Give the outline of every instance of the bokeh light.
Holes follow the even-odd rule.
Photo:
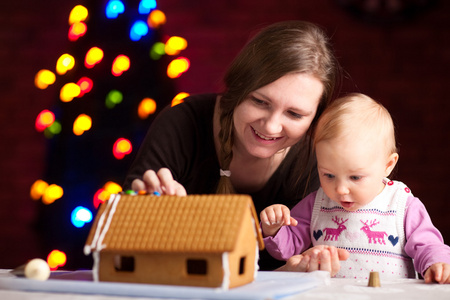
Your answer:
[[[188,59],[184,57],[180,57],[170,62],[167,68],[167,76],[170,78],[177,78],[179,77],[185,72],[189,69],[190,63]]]
[[[114,76],[118,76],[122,75],[123,72],[128,70],[130,67],[130,59],[125,55],[120,55],[116,57],[113,62],[111,71]]]
[[[144,36],[148,34],[149,28],[146,22],[145,22],[141,20],[136,20],[131,27],[129,35],[131,40],[134,41],[138,41]]]
[[[78,96],[78,97],[82,97],[85,94],[91,91],[93,87],[93,82],[90,78],[86,77],[82,77],[77,83],[77,84],[80,88],[80,92]]]
[[[68,71],[73,69],[75,64],[75,60],[73,56],[67,53],[62,55],[58,58],[56,65],[56,70],[59,75],[63,75]]]
[[[184,38],[176,36],[173,36],[168,39],[165,45],[165,53],[169,55],[178,55],[182,50],[186,49],[187,45],[187,41]]]
[[[141,0],[139,4],[139,6],[138,10],[140,14],[146,14],[150,13],[151,10],[155,9],[157,5],[156,0]]]
[[[82,135],[84,132],[90,130],[92,126],[92,121],[91,117],[85,114],[80,114],[75,120],[73,124],[73,133],[78,136]]]
[[[71,11],[69,15],[69,25],[72,25],[76,23],[81,22],[86,20],[88,16],[88,12],[87,8],[81,5],[76,5]]]
[[[184,92],[180,92],[172,99],[171,104],[172,107],[177,105],[183,102],[184,102],[184,98],[188,97],[191,94]]]
[[[55,184],[50,184],[44,191],[43,195],[42,196],[42,202],[45,204],[50,204],[59,199],[63,196],[64,193],[63,188]]]
[[[55,135],[60,133],[62,131],[62,127],[60,122],[56,120],[53,123],[44,130],[44,134],[47,138],[51,138]]]
[[[70,26],[68,34],[68,37],[70,41],[76,41],[81,37],[85,35],[87,31],[87,25],[83,22],[76,22]]]
[[[97,191],[94,195],[93,200],[93,204],[96,209],[103,203],[110,198],[110,193],[103,188],[102,188],[98,190]]]
[[[155,100],[150,98],[144,98],[140,103],[138,107],[138,115],[141,119],[145,119],[156,111],[157,105]]]
[[[39,71],[38,72],[35,76],[35,86],[40,89],[46,89],[47,87],[55,82],[56,78],[55,74],[49,70],[45,69],[43,69]]]
[[[87,223],[91,222],[93,218],[92,212],[88,209],[84,207],[80,206],[78,206],[72,211],[71,216],[71,221],[74,226],[78,228],[82,227]]]
[[[105,13],[108,19],[114,19],[118,17],[118,15],[123,13],[125,11],[125,7],[122,1],[116,0],[111,0],[106,4]]]
[[[111,90],[107,95],[105,101],[105,106],[110,109],[114,108],[116,105],[121,103],[123,99],[123,95],[120,91],[116,90]]]
[[[63,102],[69,102],[73,100],[73,98],[78,97],[80,94],[81,90],[79,85],[75,83],[69,82],[71,83],[67,83],[61,88],[60,93],[60,100]]]
[[[84,63],[86,68],[93,68],[96,64],[100,63],[103,58],[104,55],[103,50],[97,47],[91,47],[86,54]]]
[[[105,202],[106,201],[110,198],[111,194],[116,194],[121,193],[122,189],[120,185],[112,181],[108,181],[105,185],[96,192],[93,198],[93,204],[95,208],[98,208],[100,204]]]
[[[46,109],[45,109],[39,113],[36,119],[35,123],[35,127],[37,131],[41,132],[51,125],[52,125],[55,120],[55,116],[54,113]]]
[[[157,29],[162,25],[166,23],[166,17],[164,13],[161,11],[156,9],[152,11],[151,11],[147,19],[147,24],[148,24],[150,28]]]
[[[32,185],[30,189],[30,196],[33,200],[37,200],[42,199],[43,204],[50,204],[59,199],[63,196],[64,193],[62,187],[59,186],[55,184],[50,184],[50,185],[46,182],[44,180],[38,179]]]
[[[39,200],[43,195],[45,191],[48,187],[49,186],[48,183],[43,180],[39,179],[32,184],[32,185],[30,189],[30,197],[34,200]]]
[[[154,43],[150,51],[150,55],[151,59],[156,60],[157,60],[166,53],[165,52],[165,44],[161,42],[157,42],[155,43]]]
[[[123,159],[125,156],[126,155],[131,153],[132,151],[132,146],[131,142],[127,139],[123,138],[118,138],[120,139],[117,139],[113,146],[113,154],[116,159]]]
[[[51,270],[54,271],[63,266],[66,264],[67,260],[66,254],[63,252],[58,250],[54,250],[50,252],[47,258],[47,262]]]
[[[116,194],[122,191],[122,187],[118,184],[117,183],[112,181],[108,181],[106,184],[105,182],[104,189],[107,191],[111,194]]]

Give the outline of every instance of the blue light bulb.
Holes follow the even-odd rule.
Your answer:
[[[93,217],[91,211],[85,207],[79,206],[72,211],[71,217],[71,221],[74,226],[78,228],[82,227],[87,223],[91,222]]]
[[[150,11],[156,8],[157,4],[156,5],[156,0],[141,0],[139,6],[139,13],[142,14],[146,14],[150,13]]]
[[[147,23],[141,20],[137,20],[132,26],[130,30],[130,39],[134,41],[136,41],[140,40],[141,37],[146,35],[148,33],[149,29]]]
[[[125,11],[125,7],[121,0],[110,0],[106,5],[105,13],[106,13],[107,18],[111,19],[116,18],[117,18],[119,14],[123,13]]]

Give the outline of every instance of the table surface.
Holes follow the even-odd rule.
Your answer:
[[[408,299],[431,299],[435,300],[444,299],[450,299],[450,285],[429,284],[425,284],[423,280],[409,279],[399,279],[381,282],[381,287],[376,288],[368,287],[368,282],[364,280],[340,279],[324,277],[323,271],[318,277],[320,282],[313,288],[295,295],[285,297],[286,300],[305,299],[329,299],[338,300],[342,299],[349,300],[393,299],[397,300]],[[5,286],[4,280],[16,280],[9,272],[9,270],[0,270],[0,284],[3,279],[3,286],[0,286],[0,299],[17,300],[32,300],[36,299],[57,300],[101,300],[150,299],[147,297],[136,297],[120,296],[100,294],[87,294],[82,291],[79,293],[73,291],[73,287],[66,292],[42,291],[26,291],[21,288]],[[25,285],[31,281],[28,279],[21,279],[16,281]],[[287,277],[291,273],[277,272],[269,272],[272,273],[284,273]],[[276,274],[282,276],[284,274]],[[92,282],[88,284],[96,284]]]

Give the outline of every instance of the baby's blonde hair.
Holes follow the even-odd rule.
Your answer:
[[[380,144],[385,146],[387,155],[398,152],[396,143],[394,123],[389,112],[382,104],[363,94],[357,93],[353,93],[335,100],[324,112],[318,122],[314,135],[314,147],[318,142],[339,138],[366,139]]]

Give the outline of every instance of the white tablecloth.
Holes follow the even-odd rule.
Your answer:
[[[347,279],[330,279],[327,272],[301,273],[271,272],[260,272],[257,279],[254,283],[228,291],[218,291],[217,289],[176,287],[118,283],[96,283],[91,281],[90,271],[61,273],[44,282],[35,281],[24,278],[17,278],[10,274],[8,270],[0,270],[0,299],[17,300],[33,300],[37,299],[56,300],[78,300],[151,299],[183,298],[208,299],[279,299],[283,298],[287,300],[304,299],[362,300],[379,299],[385,300],[390,299],[400,300],[405,299],[420,299],[429,300],[450,299],[450,285],[425,284],[423,280],[401,279],[381,283],[381,288],[367,287],[367,281]]]

